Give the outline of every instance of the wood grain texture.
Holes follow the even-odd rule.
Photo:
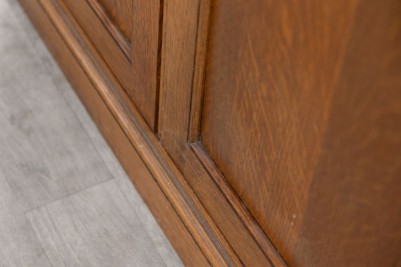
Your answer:
[[[272,245],[265,237],[267,246],[261,249],[262,244],[256,242],[244,221],[235,210],[222,192],[194,153],[189,144],[190,127],[191,100],[198,101],[192,91],[194,70],[197,74],[196,95],[201,98],[202,77],[205,49],[200,42],[208,39],[201,35],[207,33],[205,21],[208,15],[207,1],[201,4],[193,2],[182,3],[178,1],[164,1],[163,28],[162,67],[161,66],[159,125],[160,141],[190,185],[210,215],[219,227],[225,237],[243,264],[251,266],[257,264],[269,266],[273,264],[281,267],[284,263]],[[194,60],[197,50],[199,54],[199,64]],[[203,29],[198,37],[198,25]],[[203,16],[197,20],[201,13]],[[268,257],[265,252],[269,250]],[[240,209],[246,209],[241,205]]]
[[[155,129],[157,120],[158,83],[159,45],[160,47],[159,32],[159,22],[161,15],[160,0],[144,1],[124,1],[117,1],[112,5],[116,9],[124,8],[131,11],[130,23],[135,25],[130,33],[133,37],[132,42],[125,44],[121,50],[121,44],[119,35],[115,25],[108,19],[106,12],[97,0],[92,0],[82,1],[75,0],[64,2],[94,45],[110,66],[117,78],[121,81],[129,96],[148,124],[151,129]],[[135,8],[128,8],[128,2],[135,6]],[[122,57],[122,50],[125,54],[126,59]],[[110,7],[111,9],[111,2],[106,1]],[[128,45],[128,49],[123,48]]]
[[[210,0],[205,0],[201,1],[200,0],[197,31],[196,40],[195,57],[194,55],[195,65],[193,76],[192,88],[191,105],[190,118],[188,130],[188,142],[195,142],[199,140],[199,135],[201,118],[203,94],[204,89],[204,85],[207,55],[207,48],[209,35],[210,21],[211,5],[212,5]]]
[[[181,148],[176,141],[181,140],[187,140],[188,130],[190,101],[193,76],[194,68],[194,59],[196,51],[196,37],[197,33],[199,0],[195,1],[188,1],[183,4],[178,1],[164,1],[163,32],[162,59],[160,89],[159,129],[160,139],[164,147],[168,150],[171,155],[175,155],[179,154]],[[174,113],[174,117],[170,115]]]
[[[76,37],[72,34],[67,32],[68,27],[60,31],[70,37],[63,40],[51,25],[52,23],[38,6],[35,2],[26,1],[22,2],[39,29],[43,31],[42,35],[47,42],[51,51],[63,68],[67,76],[90,112],[95,121],[113,147],[127,172],[132,173],[139,167],[130,160],[138,157],[134,147],[143,155],[144,143],[132,145],[132,134],[128,135],[124,128],[120,128],[124,123],[121,124],[121,117],[116,117],[115,108],[112,108],[113,102],[105,102],[100,96],[104,97],[102,90],[107,86],[111,86],[110,81],[104,81],[105,77],[112,79],[111,73],[107,69],[105,64],[101,62],[99,55],[93,54],[103,70],[100,76],[97,72],[98,65],[95,68],[91,60],[95,60],[89,55],[85,53],[77,53],[83,48],[79,48],[80,42],[73,41]],[[176,212],[155,180],[149,179],[152,175],[149,174],[132,178],[139,189],[141,194],[150,207],[157,219],[186,265],[198,264],[202,266],[208,265],[208,262]],[[56,19],[57,12],[49,1],[42,1],[51,10],[52,18]],[[58,21],[56,25],[65,27],[62,21]],[[141,121],[141,125],[147,129],[145,122]],[[113,81],[113,86],[119,87],[117,82]],[[113,97],[107,97],[108,101],[113,100]],[[66,39],[73,43],[64,43]],[[127,110],[118,114],[120,115],[125,114]],[[94,49],[90,49],[91,53],[95,53]],[[121,87],[118,92],[123,93]],[[142,134],[137,133],[136,136],[142,136]],[[124,96],[126,101],[129,96]],[[135,114],[139,119],[139,113]],[[73,53],[68,49],[72,49]]]
[[[124,52],[117,43],[111,34],[97,15],[88,3],[87,1],[75,0],[69,0],[67,1],[63,0],[62,3],[66,6],[82,29],[105,60],[110,66],[112,70],[127,92],[132,92],[133,79],[131,69],[130,57],[127,57]]]
[[[208,176],[212,178],[235,212],[242,221],[243,225],[234,227],[237,229],[246,228],[251,234],[253,239],[268,258],[270,262],[273,266],[285,266],[284,262],[271,242],[267,239],[265,234],[259,225],[245,207],[242,201],[235,192],[227,180],[218,169],[216,165],[209,158],[201,142],[190,143],[192,144],[190,146],[204,168]],[[246,239],[241,240],[239,236],[232,236],[227,239],[232,242],[232,247],[242,250],[244,245],[249,248],[253,246],[246,243],[251,242]],[[254,260],[258,262],[258,264],[263,264],[263,261],[258,258],[261,256],[259,251],[253,250],[245,250],[250,261]],[[220,227],[224,229],[229,229],[228,227],[222,226]],[[202,175],[206,177],[206,174]]]
[[[107,12],[101,4],[96,0],[87,0],[88,3],[103,23],[103,24],[109,32],[128,58],[131,59],[130,53],[131,49],[130,40],[125,37],[121,31],[121,30],[108,15]]]
[[[109,16],[113,19],[120,30],[124,33],[125,36],[130,42],[132,37],[132,33],[134,29],[134,24],[132,24],[133,0],[89,0],[92,1],[96,1],[102,5],[106,11]]]
[[[401,193],[399,184],[401,175],[400,135],[401,129],[401,49],[401,6],[399,1],[388,0],[379,2],[361,1],[309,2],[301,4],[293,1],[232,1],[220,0],[213,3],[201,129],[201,140],[212,158],[278,249],[292,266],[392,266],[400,264],[401,232]]]
[[[162,6],[160,6],[160,0],[151,0],[147,1],[137,0],[133,2],[134,6],[132,16],[133,25],[132,52],[132,70],[133,82],[132,91],[130,94],[136,105],[151,128],[156,130],[157,126],[158,102],[159,78],[159,69],[160,61],[159,52],[161,44],[161,38],[160,34],[161,28],[160,24],[162,17]]]
[[[264,234],[263,238],[267,242],[259,243],[249,230],[248,225],[227,199],[232,195],[225,195],[210,175],[210,174],[188,144],[181,152],[180,156],[186,160],[180,161],[175,161],[181,172],[185,177],[193,190],[210,216],[218,227],[231,247],[243,265],[248,266],[258,265],[265,266],[286,266],[281,257]],[[241,204],[238,208],[246,211],[245,206]]]

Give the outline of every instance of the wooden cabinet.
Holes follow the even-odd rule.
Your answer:
[[[127,0],[20,0],[75,89],[180,256],[187,265],[304,266],[399,266],[401,260],[401,2],[394,0],[372,1],[269,1],[195,0],[191,1]]]

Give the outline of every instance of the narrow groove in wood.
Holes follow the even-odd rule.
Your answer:
[[[158,36],[158,40],[157,71],[157,78],[156,76],[157,82],[156,86],[155,117],[155,126],[154,124],[156,136],[157,135],[160,139],[159,128],[159,112],[160,106],[159,102],[160,96],[160,75],[161,71],[162,55],[163,33],[163,24],[164,4],[164,0],[160,0],[159,21]]]
[[[199,1],[197,24],[196,45],[195,49],[194,66],[196,66],[193,71],[192,86],[190,101],[190,114],[187,133],[187,140],[191,143],[199,140],[200,136],[200,125],[202,109],[203,97],[204,83],[206,75],[207,49],[211,16],[211,7],[212,5],[210,0]]]

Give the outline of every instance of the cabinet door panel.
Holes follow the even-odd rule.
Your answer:
[[[296,1],[243,1],[219,0],[213,4],[200,137],[207,151],[266,233],[292,266],[346,266],[358,263],[362,266],[390,266],[400,262],[401,236],[401,191],[399,184],[401,175],[400,154],[401,109],[399,103],[401,96],[401,7],[400,1],[310,1],[301,4]]]

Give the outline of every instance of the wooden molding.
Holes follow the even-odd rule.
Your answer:
[[[245,206],[227,180],[218,168],[210,158],[207,154],[205,149],[200,141],[189,144],[199,160],[207,171],[209,175],[214,181],[220,189],[234,209],[254,238],[257,243],[259,243],[260,247],[270,260],[274,266],[281,266],[284,264],[282,259],[279,256],[275,248],[253,217],[246,208]]]

